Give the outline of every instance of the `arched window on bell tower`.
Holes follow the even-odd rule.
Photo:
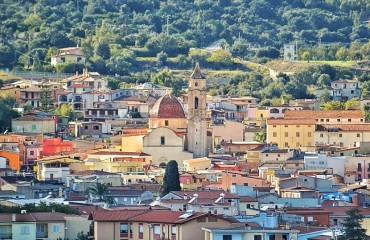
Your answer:
[[[194,109],[198,109],[199,101],[198,97],[195,97],[194,104]]]

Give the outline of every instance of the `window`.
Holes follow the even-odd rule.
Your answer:
[[[254,240],[262,240],[262,235],[254,235]]]
[[[270,235],[268,239],[269,240],[275,240],[275,238],[276,240],[275,235]]]
[[[284,137],[288,137],[288,132],[285,132],[284,135]]]
[[[93,126],[93,130],[99,130],[99,126],[95,126],[97,125]]]
[[[232,240],[232,235],[223,235],[222,238],[222,240]]]
[[[340,122],[340,119],[337,119],[337,122]]]
[[[357,137],[360,137],[360,134],[358,132]]]
[[[157,235],[161,234],[160,233],[160,226],[158,225],[154,225],[153,230],[154,230],[154,234]]]
[[[209,222],[217,222],[217,217],[215,216],[209,216],[208,221]],[[227,210],[228,210],[228,209],[227,208]]]
[[[348,122],[351,122],[351,119],[348,119]]]
[[[236,174],[232,174],[232,177],[236,177]]]
[[[165,145],[165,137],[163,136],[161,136],[160,140],[160,144],[163,145]]]
[[[197,217],[197,222],[206,222],[206,217],[199,217],[198,219]]]
[[[126,223],[120,223],[120,231],[121,235],[123,233],[128,233],[128,224]]]
[[[296,137],[300,137],[300,132],[296,132]]]
[[[309,136],[307,137],[309,137],[313,136],[312,135],[311,131],[310,133],[309,131],[307,135]]]
[[[165,126],[168,126],[169,124],[168,120],[165,120]]]
[[[270,113],[279,113],[279,110],[275,108],[274,108],[270,110]]]
[[[88,130],[88,126],[84,126],[84,129],[87,130]]]
[[[339,137],[342,137],[342,134],[339,134]]]
[[[300,143],[298,142],[296,142],[296,147],[300,147]]]
[[[197,109],[198,109],[199,101],[198,97],[195,97],[194,102],[194,108]]]
[[[322,122],[325,120],[323,119],[319,120]]]
[[[141,222],[139,225],[139,239],[143,239],[143,225]]]
[[[289,147],[289,146],[288,142],[285,142],[284,145],[284,147]]]
[[[36,125],[32,125],[32,131],[35,131],[36,129]]]
[[[273,132],[273,137],[277,137],[277,132]]]
[[[29,235],[30,234],[29,227],[30,226],[21,226],[21,235]]]
[[[59,224],[56,224],[52,225],[52,232],[55,233],[59,233],[60,231],[60,225]]]
[[[177,230],[176,226],[172,225],[174,226],[171,226],[171,234],[172,236],[176,236],[177,232]]]
[[[285,125],[286,129],[288,126],[289,125]]]
[[[276,125],[273,125],[274,128],[276,128]]]
[[[34,156],[32,155],[34,155],[34,151],[32,149],[30,152],[30,155]]]
[[[326,122],[329,122],[329,119],[326,119]]]
[[[268,154],[264,155],[267,157],[268,157]]]

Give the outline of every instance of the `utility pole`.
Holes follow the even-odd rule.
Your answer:
[[[167,15],[166,18],[166,28],[167,36],[169,36],[169,21],[170,15]]]
[[[79,11],[79,1],[81,0],[76,0],[76,7],[78,13]]]

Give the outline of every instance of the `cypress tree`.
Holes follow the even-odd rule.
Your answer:
[[[162,196],[166,195],[167,194],[172,191],[177,191],[181,190],[179,175],[178,166],[177,162],[174,160],[170,160],[172,161],[169,161],[166,167],[166,168],[163,180],[162,191]]]

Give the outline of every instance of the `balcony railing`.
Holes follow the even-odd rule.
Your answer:
[[[36,232],[36,238],[48,238],[48,233],[46,232]]]
[[[12,237],[12,233],[0,233],[0,239],[3,240],[7,240],[14,239]]]

